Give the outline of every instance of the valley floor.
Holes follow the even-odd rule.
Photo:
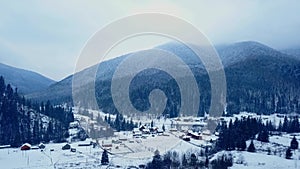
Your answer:
[[[101,168],[106,168],[109,166],[101,166],[101,157],[103,150],[98,147],[94,148],[91,146],[79,146],[79,144],[87,144],[90,140],[80,142],[75,142],[71,144],[72,148],[76,148],[76,152],[72,152],[69,150],[61,150],[62,146],[66,143],[54,143],[46,144],[46,148],[42,151],[39,149],[34,150],[22,151],[18,148],[14,148],[0,149],[0,160],[1,168],[10,169],[43,169],[60,169]],[[116,166],[120,166],[122,168],[126,168],[129,166],[138,166],[146,163],[152,160],[153,153],[157,148],[162,154],[169,150],[176,150],[177,152],[196,151],[197,147],[176,137],[169,133],[168,136],[162,136],[150,137],[146,139],[135,139],[134,142],[129,141],[114,145],[111,149],[111,154],[109,156],[111,168],[116,168]],[[231,169],[283,169],[295,169],[300,168],[300,152],[296,151],[293,151],[293,159],[289,160],[284,158],[284,152],[289,143],[291,135],[283,135],[281,136],[274,136],[270,137],[270,143],[254,142],[257,149],[257,153],[251,153],[244,151],[231,151],[234,159],[234,164]],[[268,156],[267,149],[272,148],[271,155]],[[277,149],[276,154],[273,153],[273,149]]]
[[[157,126],[166,125],[167,131],[163,134],[151,134],[141,137],[133,137],[132,132],[115,132],[114,137],[110,137],[96,140],[88,139],[85,141],[74,142],[70,143],[72,148],[76,149],[76,153],[69,150],[61,150],[66,143],[53,143],[45,144],[46,148],[43,150],[37,149],[33,149],[26,151],[21,151],[20,148],[6,148],[0,149],[0,168],[7,169],[71,169],[118,168],[127,168],[130,166],[135,166],[144,165],[151,161],[155,150],[159,150],[161,155],[168,151],[177,151],[181,157],[183,153],[190,152],[195,152],[199,151],[199,147],[208,143],[206,139],[198,140],[184,141],[179,137],[183,134],[179,131],[173,132],[169,131],[172,119],[156,120],[154,122]],[[295,136],[298,141],[300,140],[300,133],[278,135],[270,136],[269,143],[265,143],[254,140],[256,150],[255,154],[244,151],[231,151],[234,160],[231,169],[300,169],[300,152],[297,150],[293,151],[292,160],[285,159],[285,152],[290,144],[291,139]],[[103,148],[109,149],[109,158],[110,162],[109,166],[101,166],[101,157],[103,152]],[[91,142],[98,142],[100,146],[93,147],[92,145],[87,145]],[[279,121],[281,119],[276,119],[273,117],[262,117],[266,119],[269,118]],[[183,119],[181,123],[189,123],[183,121],[189,121]],[[247,141],[247,148],[250,143],[250,141]],[[216,140],[215,136],[210,137]],[[79,146],[83,144],[89,146]],[[228,121],[230,118],[224,120]],[[109,145],[106,147],[103,145]]]

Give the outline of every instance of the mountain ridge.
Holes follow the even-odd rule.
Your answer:
[[[247,41],[219,47],[218,46],[217,50],[223,63],[227,81],[228,89],[227,102],[229,106],[228,109],[233,113],[237,113],[240,111],[261,111],[262,113],[299,111],[300,103],[300,96],[291,92],[299,91],[298,84],[300,80],[300,61],[290,57],[283,53],[258,42]],[[141,110],[145,110],[150,107],[148,97],[150,90],[156,87],[161,88],[169,93],[166,94],[174,100],[169,100],[165,114],[172,113],[176,116],[178,109],[174,103],[180,104],[178,92],[173,91],[172,87],[176,89],[176,82],[162,72],[155,70],[150,70],[139,73],[129,88],[132,90],[130,96],[134,106]],[[191,69],[197,81],[201,93],[199,115],[208,111],[210,96],[210,89],[209,78],[207,73],[198,57],[188,48],[184,45],[177,43],[170,43],[155,47],[157,48],[171,52],[179,56]],[[114,113],[118,113],[114,106],[112,100],[110,91],[111,79],[117,66],[127,55],[122,56],[99,65],[96,81],[96,95],[98,103],[103,111]],[[65,79],[53,85],[46,90],[50,91],[43,96],[39,93],[26,96],[33,99],[53,99],[68,98],[67,101],[72,101],[72,75]],[[86,100],[89,90],[85,91],[76,90],[75,92]],[[81,89],[88,88],[92,85],[84,81],[81,85]],[[166,80],[157,81],[154,77],[159,77]],[[67,87],[61,84],[68,82]],[[254,107],[264,107],[259,110]],[[292,103],[290,98],[297,101]],[[147,82],[142,85],[141,80]],[[279,105],[279,101],[286,102]],[[83,74],[87,72],[78,72]]]
[[[1,76],[5,77],[6,81],[16,88],[18,88],[18,91],[23,94],[26,94],[39,91],[48,87],[52,84],[56,82],[55,81],[40,74],[33,71],[18,68],[1,63],[0,64],[0,76]]]
[[[289,55],[289,56],[300,60],[300,47],[296,48],[298,47],[294,48],[290,48],[282,50],[280,50],[281,52],[286,54]]]

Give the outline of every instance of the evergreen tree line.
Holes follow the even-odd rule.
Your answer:
[[[228,124],[225,122],[218,126],[219,134],[219,138],[216,144],[217,150],[240,150],[242,151],[246,149],[246,141],[251,139],[255,139],[256,134],[257,136],[256,140],[264,142],[269,142],[269,133],[272,131],[285,132],[289,133],[300,132],[300,129],[298,117],[296,117],[289,119],[285,116],[283,124],[280,120],[279,126],[277,127],[270,121],[268,121],[264,124],[261,119],[248,117],[240,119],[235,118],[234,123],[231,119]]]
[[[253,118],[247,117],[249,118],[236,119],[233,123],[230,119],[229,125],[225,122],[219,127],[220,133],[219,138],[216,144],[216,151],[223,150],[238,150],[242,151],[246,150],[249,152],[256,152],[256,149],[253,140],[257,134],[257,140],[263,142],[269,142],[269,134],[271,131],[284,132],[291,133],[300,131],[299,126],[299,122],[298,117],[296,117],[289,119],[286,117],[284,118],[284,122],[279,124],[277,128],[269,121],[265,124],[259,119]],[[297,140],[295,136],[294,136],[290,143],[290,146],[287,148],[285,156],[286,159],[291,159],[293,154],[292,151],[298,149],[299,145]],[[246,140],[248,140],[251,139],[250,145],[246,148]],[[268,154],[272,153],[268,149]]]
[[[50,103],[49,99],[46,103],[45,105],[44,102],[41,102],[40,106],[37,104],[34,105],[36,111],[37,109],[38,111],[38,112],[47,116],[58,120],[63,123],[67,128],[69,124],[69,123],[73,121],[74,121],[74,116],[72,112],[72,108],[70,107],[66,108],[62,106],[54,106]]]
[[[42,142],[48,142],[52,140],[59,142],[64,140],[64,138],[68,136],[68,128],[69,122],[74,121],[74,117],[71,109],[60,107],[62,106],[52,106],[50,102],[43,104],[32,103],[19,95],[17,89],[14,90],[10,84],[6,84],[4,79],[1,75],[0,80],[0,145],[10,145],[14,147],[20,146],[23,143],[27,142],[32,144],[36,144]]]
[[[113,128],[118,131],[129,131],[133,130],[133,128],[137,127],[137,123],[136,125],[131,118],[131,120],[126,120],[123,116],[123,115],[119,113],[117,114],[115,119],[112,119],[110,115],[106,116],[105,117],[105,122],[106,122]]]
[[[158,150],[157,149],[154,153],[153,160],[146,165],[146,169],[166,169],[173,168],[186,169],[203,168],[222,169],[226,169],[231,166],[233,165],[233,159],[231,154],[223,153],[215,158],[210,160],[207,153],[201,149],[200,153],[193,153],[189,151],[185,153],[181,156],[178,152],[174,151],[170,151],[161,156]]]
[[[280,121],[279,125],[277,129],[278,131],[283,132],[291,133],[300,132],[300,127],[298,117],[294,117],[291,119],[289,119],[285,116],[283,123]]]
[[[255,118],[254,118],[246,117],[248,118],[237,119],[233,122],[231,119],[228,125],[225,121],[222,123],[219,129],[220,133],[219,134],[219,138],[216,144],[217,149],[220,150],[232,150],[237,149],[242,151],[246,149],[246,140],[252,139],[256,137],[254,136],[261,131],[263,131],[265,128],[264,124],[259,120]]]

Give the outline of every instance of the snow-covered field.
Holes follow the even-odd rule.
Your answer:
[[[39,149],[30,150],[22,151],[18,148],[14,148],[2,149],[0,151],[0,160],[1,168],[5,169],[30,168],[42,169],[43,168],[48,169],[59,168],[63,169],[64,168],[83,168],[81,167],[95,168],[100,165],[100,160],[102,151],[99,149],[93,149],[91,146],[87,147],[79,147],[78,144],[84,142],[79,142],[71,144],[72,148],[76,148],[76,152],[72,152],[69,150],[62,150],[62,147],[67,143],[61,143],[53,144],[55,143],[46,144],[46,148],[43,151]]]
[[[268,155],[260,153],[256,153],[242,152],[233,151],[234,160],[243,159],[245,163],[241,164],[237,164],[235,163],[231,169],[296,169],[300,168],[300,161],[298,160],[288,160],[283,157],[280,157],[272,155]]]
[[[62,147],[67,143],[61,143],[53,144],[55,143],[46,144],[46,148],[42,151],[39,149],[22,151],[18,148],[14,148],[0,149],[0,163],[2,169],[28,168],[32,169],[35,168],[39,169],[43,168],[48,169],[57,169],[72,168],[76,169],[83,168],[101,168],[101,157],[103,150],[98,147],[94,148],[91,146],[77,146],[80,144],[87,143],[92,140],[80,142],[75,142],[71,144],[71,147],[76,149],[76,153],[69,150],[62,150]],[[175,149],[175,150],[184,152],[194,148],[194,146],[178,138],[171,134],[168,135],[151,137],[144,139],[139,138],[132,141],[135,142],[124,141],[114,145],[109,151],[113,154],[109,155],[110,161],[110,165],[118,166],[122,166],[122,168],[126,168],[126,166],[137,166],[141,164],[145,164],[151,160],[155,150],[159,150],[162,154],[167,151]],[[103,166],[105,169],[107,166]]]
[[[61,150],[66,143],[48,143],[43,151],[39,149],[34,149],[26,151],[21,151],[20,148],[8,148],[0,149],[0,168],[7,169],[59,169],[104,168],[109,166],[101,166],[101,158],[104,144],[111,144],[111,146],[106,147],[109,151],[110,168],[126,168],[129,166],[138,166],[142,164],[146,164],[151,161],[155,150],[159,150],[161,155],[168,151],[176,151],[180,154],[188,152],[195,152],[199,151],[199,146],[206,145],[210,139],[216,140],[218,136],[210,136],[202,135],[203,140],[196,140],[192,139],[189,143],[179,138],[185,133],[180,129],[176,132],[169,132],[168,130],[175,126],[179,126],[183,128],[187,126],[192,126],[192,124],[200,124],[205,126],[205,122],[204,118],[181,117],[172,119],[153,119],[154,125],[160,128],[164,125],[167,131],[163,134],[149,134],[146,136],[137,138],[133,136],[131,131],[127,132],[115,132],[113,137],[94,139],[89,139],[85,141],[72,142],[71,147],[76,149],[76,153],[69,150]],[[268,169],[293,169],[300,168],[300,152],[293,150],[293,155],[291,160],[285,159],[285,152],[290,143],[291,139],[295,134],[298,141],[300,140],[300,133],[288,134],[269,136],[270,143],[263,143],[258,141],[254,141],[257,152],[253,153],[236,151],[231,151],[234,159],[234,163],[231,169],[257,169],[261,168]],[[277,115],[265,116],[261,116],[251,113],[244,113],[231,117],[227,117],[223,120],[229,121],[231,119],[240,118],[244,116],[260,117],[265,121],[271,120],[277,124],[284,119]],[[138,117],[133,121],[148,124],[153,120],[145,117]],[[79,146],[79,144],[89,144],[91,141],[99,143],[100,147],[86,146]],[[95,117],[99,114],[104,119],[105,113],[89,110]],[[75,115],[87,122],[93,122],[88,116]],[[69,134],[76,134],[77,129],[71,128]],[[247,146],[251,142],[247,141]]]

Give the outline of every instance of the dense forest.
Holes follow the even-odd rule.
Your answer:
[[[37,144],[41,142],[47,142],[51,141],[58,142],[64,141],[67,136],[68,138],[68,128],[70,122],[74,121],[74,117],[71,108],[60,106],[53,106],[49,101],[45,103],[33,103],[29,100],[27,100],[23,97],[19,95],[17,89],[13,89],[11,85],[5,83],[4,77],[0,76],[0,81],[0,145],[10,145],[14,147],[20,146],[23,143],[27,142],[33,144]]]
[[[267,52],[259,52],[260,49],[254,50],[244,55],[236,57],[246,57],[240,61],[229,65],[225,65],[224,72],[225,70],[227,88],[226,109],[228,114],[236,114],[243,111],[252,112],[263,114],[281,113],[283,114],[296,113],[300,114],[300,62],[289,58],[282,54],[274,50],[270,51],[265,46],[260,50],[267,50]],[[181,106],[181,95],[179,87],[175,79],[166,72],[156,69],[145,69],[137,74],[130,83],[129,90],[129,94],[131,102],[136,109],[143,112],[150,108],[149,95],[153,89],[158,89],[162,90],[168,99],[163,114],[167,116],[174,117],[178,116]],[[98,105],[104,112],[108,112],[112,114],[117,114],[118,112],[114,105],[112,98],[111,89],[112,77],[118,63],[111,63],[111,68],[108,63],[99,64],[99,72],[105,70],[105,73],[98,75],[96,82],[96,97]],[[211,101],[211,93],[210,78],[205,70],[201,67],[201,63],[195,59],[193,55],[185,51],[181,59],[186,59],[188,63],[195,63],[189,65],[198,84],[200,95],[200,102],[198,115],[203,116],[205,112],[209,112]],[[86,85],[78,91],[81,104],[92,106],[85,103],[87,95],[91,94],[88,89],[89,85]],[[185,57],[188,53],[190,57]],[[118,79],[121,81],[124,79]]]
[[[276,50],[256,42],[244,42],[226,46],[217,50],[223,64],[226,77],[226,81],[223,85],[227,85],[226,109],[228,114],[235,114],[244,111],[262,114],[282,113],[283,114],[296,113],[300,114],[300,61],[290,57]],[[104,112],[112,114],[117,114],[119,113],[115,106],[112,98],[111,87],[113,76],[118,66],[130,54],[126,54],[87,69],[75,75],[80,83],[76,84],[72,94],[72,81],[73,75],[51,86],[45,91],[29,95],[28,97],[39,100],[45,100],[49,99],[58,103],[69,101],[75,105],[91,108],[99,108]],[[179,78],[185,78],[187,76],[173,77],[167,72],[153,68],[149,68],[137,73],[129,85],[129,95],[132,105],[139,111],[144,112],[148,110],[151,106],[149,99],[149,95],[153,89],[158,89],[162,90],[167,98],[166,107],[163,113],[166,116],[175,117],[179,115],[181,104],[181,95],[179,87],[176,81]],[[204,66],[199,58],[187,47],[181,44],[171,44],[162,45],[160,49],[166,50],[177,55],[188,65],[194,76],[198,85],[200,96],[200,101],[198,115],[203,116],[205,112],[209,112],[211,101],[211,93],[210,78]],[[89,72],[97,71],[95,82],[90,79],[94,79]],[[91,102],[90,96],[96,96],[96,103]],[[124,77],[116,80],[122,81],[128,77],[124,75]],[[76,96],[76,100],[72,102],[72,96]],[[180,73],[179,65],[177,65],[179,75]],[[126,113],[126,104],[123,109]],[[192,101],[194,96],[190,96]],[[131,113],[129,108],[127,113]]]

